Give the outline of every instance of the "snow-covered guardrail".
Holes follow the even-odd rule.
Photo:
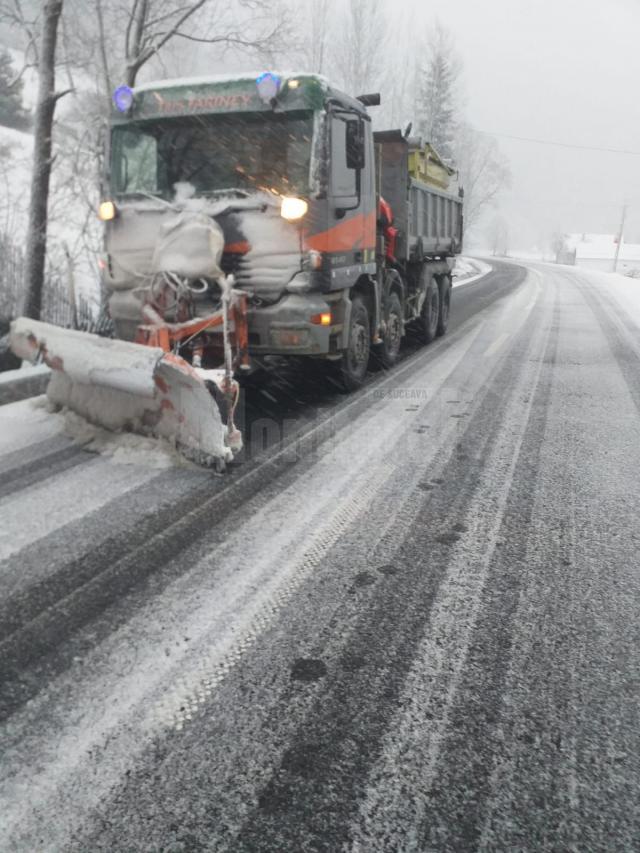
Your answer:
[[[50,370],[45,364],[33,366],[27,366],[17,369],[0,372],[0,405],[15,402],[44,393],[49,380]]]

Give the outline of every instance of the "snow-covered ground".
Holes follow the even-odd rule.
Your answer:
[[[463,256],[457,257],[453,274],[453,287],[457,287],[475,282],[490,272],[492,268],[490,264],[476,258],[471,258]]]
[[[29,445],[46,441],[56,436],[63,436],[88,451],[120,465],[134,465],[151,469],[163,469],[177,467],[193,467],[167,440],[150,438],[128,432],[113,432],[94,425],[71,411],[54,411],[48,403],[46,396],[38,396],[15,403],[0,406],[0,455],[15,452]]]
[[[6,615],[1,699],[7,720],[2,733],[0,848],[4,850],[212,849],[242,851],[327,849],[356,851],[429,849],[465,849],[471,836],[485,849],[521,849],[525,838],[547,838],[550,849],[633,849],[639,830],[634,798],[640,776],[636,698],[630,688],[637,676],[638,537],[637,344],[640,304],[634,281],[533,263],[525,279],[515,270],[510,288],[492,301],[482,285],[459,293],[477,308],[445,340],[378,379],[373,388],[347,402],[329,437],[285,471],[268,463],[242,473],[225,494],[198,472],[160,472],[116,465],[95,457],[68,463],[36,429],[18,454],[0,453],[0,469],[8,473],[0,503],[0,607]],[[16,405],[26,424],[40,416],[31,404]]]

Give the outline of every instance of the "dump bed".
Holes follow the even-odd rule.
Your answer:
[[[377,190],[392,208],[395,227],[400,231],[397,246],[398,260],[419,260],[425,257],[454,255],[461,251],[463,226],[462,197],[432,187],[410,177],[409,170],[409,143],[399,130],[378,132],[374,134],[376,149],[376,174]]]

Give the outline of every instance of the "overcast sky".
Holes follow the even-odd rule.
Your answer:
[[[627,149],[640,152],[640,0],[431,0],[413,3],[416,15],[423,19],[437,17],[454,35],[464,62],[464,87],[468,117],[477,128],[491,132],[595,147]],[[514,226],[512,240],[525,244],[542,239],[547,231],[557,226],[566,231],[618,231],[623,200],[630,202],[627,239],[640,241],[640,157],[539,145],[499,137],[500,146],[510,159],[514,178],[513,189],[504,205]]]
[[[518,136],[572,145],[640,151],[640,0],[386,0],[390,25],[401,14],[409,19],[411,43],[395,37],[408,63],[414,60],[418,41],[437,18],[451,32],[463,62],[463,91],[467,118],[479,129],[495,134],[512,167],[513,187],[503,200],[500,208],[510,226],[512,248],[544,247],[553,231],[617,233],[623,202],[629,202],[627,240],[640,242],[640,156],[635,156],[544,145],[504,138]],[[212,62],[211,48],[180,44],[175,60],[168,60],[165,72],[187,74],[235,66],[255,66],[255,60],[227,55]],[[290,0],[304,14],[307,0]]]

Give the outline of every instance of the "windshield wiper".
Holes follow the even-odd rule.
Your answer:
[[[218,196],[230,195],[235,194],[245,198],[249,198],[252,194],[250,192],[242,188],[232,187],[233,188],[228,188],[209,190],[201,194],[205,195]]]
[[[134,191],[129,191],[118,194],[122,197],[133,199],[141,197],[142,198],[157,202],[166,207],[174,209],[173,204],[157,194],[153,194],[142,190],[138,190]]]

